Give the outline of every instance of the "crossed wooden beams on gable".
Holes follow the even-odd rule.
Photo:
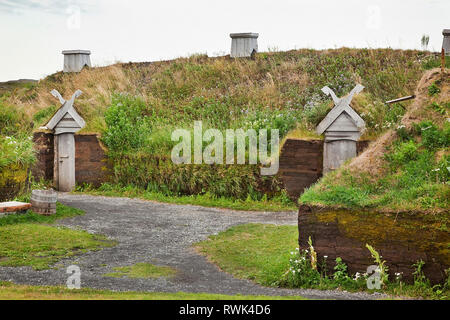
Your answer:
[[[47,123],[46,128],[50,130],[54,130],[55,136],[64,133],[75,133],[84,128],[86,124],[84,120],[78,113],[73,106],[75,99],[81,95],[82,91],[78,90],[73,94],[70,100],[66,101],[57,90],[52,90],[51,93],[54,97],[58,98],[62,105],[49,122]]]
[[[326,133],[335,132],[339,136],[344,137],[336,132],[348,132],[347,138],[356,141],[365,127],[365,121],[351,108],[350,103],[355,95],[361,92],[365,88],[359,84],[345,97],[343,98],[338,98],[334,92],[329,87],[325,87],[321,90],[326,94],[331,96],[335,104],[334,108],[333,108],[316,128],[316,132],[320,135]],[[354,132],[360,134],[351,134]]]

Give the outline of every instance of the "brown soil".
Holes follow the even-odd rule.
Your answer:
[[[429,101],[428,87],[436,81],[443,81],[441,88],[441,93],[439,97],[440,102],[450,101],[450,79],[448,71],[442,79],[439,67],[428,71],[423,75],[415,91],[416,98],[407,111],[401,121],[402,125],[409,129],[412,127],[413,123],[417,123],[423,120],[425,116],[432,119],[435,123],[440,123],[448,120],[443,117],[430,112],[426,107]],[[374,179],[382,174],[384,161],[382,156],[386,153],[386,149],[396,137],[396,131],[390,130],[369,145],[369,146],[362,154],[351,161],[348,165],[348,169],[353,172],[359,171],[367,173]]]

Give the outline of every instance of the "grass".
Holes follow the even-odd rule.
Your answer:
[[[447,123],[442,130],[429,121],[425,121],[417,125],[416,135],[410,132],[406,138],[398,138],[393,141],[384,157],[384,171],[375,178],[367,174],[353,172],[344,168],[326,176],[318,183],[307,190],[300,198],[300,203],[355,209],[373,209],[385,211],[416,211],[440,213],[448,213],[450,194],[448,183],[450,177],[448,149],[450,142],[450,127]]]
[[[49,268],[61,259],[92,250],[99,250],[103,247],[111,246],[115,244],[102,236],[90,234],[88,232],[59,227],[49,226],[58,219],[72,217],[84,214],[80,210],[64,206],[58,203],[57,206],[57,213],[53,216],[41,216],[30,211],[23,215],[11,215],[0,218],[0,266],[10,266],[14,267],[23,266],[30,266],[37,270],[41,270]]]
[[[176,196],[166,195],[160,192],[147,191],[140,188],[132,186],[122,187],[118,185],[106,184],[96,189],[89,186],[81,186],[77,188],[76,192],[80,192],[92,195],[100,196],[117,197],[137,198],[145,200],[184,205],[195,205],[202,206],[247,211],[269,211],[278,212],[293,211],[297,210],[297,206],[290,200],[286,197],[281,197],[269,200],[252,200],[250,197],[245,200],[235,199],[223,197],[215,197],[209,194],[185,196]]]
[[[196,249],[222,270],[229,273],[238,278],[252,280],[260,284],[268,286],[274,286],[310,288],[325,290],[341,289],[353,292],[358,291],[365,291],[374,292],[366,288],[366,280],[362,277],[354,281],[354,275],[348,275],[346,266],[341,260],[333,272],[326,277],[317,271],[311,269],[309,253],[300,252],[293,248],[297,248],[298,230],[296,226],[281,226],[258,224],[249,224],[233,227],[217,235],[211,236],[206,240],[195,245]],[[421,297],[429,299],[450,299],[450,277],[445,284],[433,287],[419,270],[415,276],[415,282],[411,284],[406,284],[400,281],[388,282],[382,292],[395,297]],[[292,281],[291,271],[293,267],[303,269],[298,275],[302,282]]]
[[[56,214],[48,216],[41,215],[33,212],[29,210],[24,214],[20,214],[8,215],[0,218],[0,227],[11,225],[22,224],[38,223],[43,224],[51,224],[62,218],[69,218],[84,215],[84,211],[76,208],[69,207],[57,202],[57,209]]]
[[[249,279],[263,285],[273,285],[278,282],[289,267],[289,253],[294,248],[298,247],[298,228],[295,226],[282,226],[250,224],[233,227],[217,235],[211,237],[206,241],[196,244],[195,248],[201,253],[207,256],[210,261],[218,265],[222,270],[242,279]]]
[[[102,290],[86,289],[76,290],[72,290],[62,287],[40,286],[30,286],[18,285],[7,282],[0,282],[0,300],[306,300],[306,298],[299,296],[259,296],[237,295],[227,295],[203,293],[184,293],[186,292],[170,293],[126,292],[117,292]]]
[[[174,144],[170,137],[175,128],[192,128],[194,120],[203,120],[204,129],[279,129],[282,140],[286,136],[315,138],[314,129],[332,106],[332,101],[319,90],[327,84],[340,96],[348,93],[358,81],[367,87],[354,102],[355,109],[365,116],[369,135],[376,136],[398,115],[398,110],[392,111],[384,106],[383,101],[410,93],[424,68],[421,62],[427,53],[409,50],[375,49],[356,49],[342,48],[334,50],[294,50],[286,52],[258,53],[255,60],[223,57],[209,58],[203,54],[166,62],[118,64],[102,68],[90,68],[76,74],[57,73],[43,79],[36,85],[13,90],[1,98],[0,109],[13,132],[18,127],[27,134],[45,124],[50,118],[58,103],[49,91],[56,88],[67,100],[77,88],[84,92],[77,100],[75,106],[87,123],[83,133],[100,133],[106,147],[112,170],[111,181],[123,185],[131,184],[148,190],[176,196],[213,194],[216,198],[245,199],[249,196],[258,202],[266,194],[269,200],[280,196],[283,187],[279,176],[267,177],[260,176],[258,166],[208,166],[174,166],[169,157]]]
[[[429,57],[422,62],[423,68],[427,70],[435,68],[440,68],[441,66],[441,59],[440,54],[437,58],[437,56],[433,57]],[[445,56],[445,66],[446,68],[450,68],[450,56]]]
[[[105,125],[103,114],[110,103],[114,92],[139,93],[147,104],[152,106],[153,112],[162,118],[169,116],[167,120],[173,123],[193,119],[198,111],[203,117],[213,120],[223,120],[230,117],[229,111],[240,111],[249,107],[266,109],[302,108],[306,103],[316,98],[318,90],[325,85],[336,88],[338,95],[348,92],[359,78],[369,94],[382,101],[404,94],[413,87],[423,69],[433,67],[437,60],[425,58],[426,52],[385,49],[342,49],[320,51],[307,49],[282,52],[258,53],[255,61],[243,59],[231,60],[226,57],[210,58],[204,55],[197,55],[187,58],[181,58],[166,62],[119,64],[107,67],[86,69],[77,74],[58,73],[41,80],[38,84],[25,86],[16,90],[9,91],[4,97],[5,102],[24,110],[30,116],[57,103],[50,93],[51,89],[57,89],[68,99],[77,88],[81,89],[84,93],[77,101],[77,107],[87,121],[86,132],[101,132]],[[36,126],[43,125],[50,115],[40,119]],[[224,111],[220,106],[226,105]]]
[[[114,272],[103,275],[109,277],[115,277],[119,278],[123,277],[134,278],[140,278],[144,279],[149,278],[163,278],[172,277],[176,274],[176,270],[170,267],[164,266],[158,266],[148,263],[138,263],[131,266],[117,267],[113,268]]]

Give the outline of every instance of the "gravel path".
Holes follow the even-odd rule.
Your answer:
[[[297,225],[297,214],[293,212],[282,213],[260,212],[244,212],[206,208],[195,206],[165,204],[133,199],[98,197],[82,195],[59,194],[59,202],[84,210],[86,215],[62,220],[58,224],[73,228],[80,228],[93,233],[103,234],[118,242],[118,246],[60,261],[64,266],[77,265],[81,268],[82,287],[120,291],[177,292],[259,295],[298,295],[315,299],[380,299],[381,295],[371,295],[364,293],[351,293],[336,291],[304,290],[294,290],[262,287],[249,281],[237,279],[221,271],[192,249],[193,244],[236,225],[248,223],[263,223],[283,225]],[[12,281],[19,284],[42,285],[65,285],[68,276],[63,268],[40,271],[35,271],[29,267],[12,268],[8,267],[0,267],[0,279]],[[141,262],[145,262],[173,267],[179,271],[177,276],[171,279],[137,279],[104,277],[103,274],[111,272],[113,267],[133,265]]]

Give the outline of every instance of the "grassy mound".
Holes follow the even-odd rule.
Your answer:
[[[443,79],[437,69],[426,72],[422,78],[415,92],[417,97],[414,102],[407,110],[400,123],[388,131],[371,145],[365,152],[340,169],[326,176],[302,195],[299,201],[306,204],[333,206],[347,208],[376,208],[377,210],[392,211],[448,212],[450,197],[449,179],[450,175],[450,124],[448,120],[450,112],[450,79],[447,74]]]
[[[266,113],[278,112],[284,114],[290,110],[298,115],[305,111],[301,119],[307,130],[331,105],[329,99],[321,94],[320,90],[325,84],[334,89],[339,96],[350,91],[356,82],[360,82],[367,88],[357,104],[362,108],[411,92],[424,69],[434,58],[423,52],[386,49],[344,49],[319,51],[313,50],[300,50],[284,52],[259,53],[254,61],[243,59],[232,60],[227,57],[211,58],[200,55],[165,62],[118,64],[102,68],[86,69],[77,74],[57,73],[42,80],[37,84],[28,84],[22,88],[0,93],[4,106],[13,106],[22,111],[33,121],[35,128],[45,124],[59,104],[49,91],[56,89],[69,98],[77,88],[85,93],[77,100],[76,107],[87,121],[87,126],[83,131],[101,133],[105,128],[104,115],[115,93],[127,93],[141,98],[147,107],[147,113],[156,116],[159,126],[191,124],[192,120],[202,120],[216,127],[229,126],[231,122],[237,126],[242,125],[259,111]]]
[[[57,73],[42,80],[37,84],[30,84],[0,93],[0,122],[8,124],[8,134],[28,133],[46,123],[58,107],[58,102],[49,92],[55,88],[67,98],[78,88],[85,92],[76,102],[76,108],[86,120],[87,126],[82,132],[101,134],[113,167],[112,182],[124,186],[133,185],[150,192],[160,193],[165,196],[202,195],[208,194],[212,197],[260,201],[265,195],[270,200],[283,194],[279,177],[261,177],[258,165],[225,166],[196,165],[175,166],[169,158],[175,142],[171,141],[171,133],[178,128],[192,129],[194,120],[203,120],[203,129],[216,128],[223,132],[227,129],[278,129],[282,137],[315,137],[313,130],[333,105],[329,98],[322,94],[320,89],[327,84],[339,95],[347,94],[357,82],[363,84],[367,89],[354,100],[354,108],[361,113],[367,124],[366,138],[375,137],[395,126],[404,113],[404,106],[398,104],[386,109],[383,101],[412,93],[424,69],[433,66],[438,60],[432,53],[386,49],[353,49],[343,48],[334,50],[300,50],[257,54],[255,60],[224,57],[210,58],[201,54],[165,62],[117,64],[108,67],[86,69],[76,74]]]

